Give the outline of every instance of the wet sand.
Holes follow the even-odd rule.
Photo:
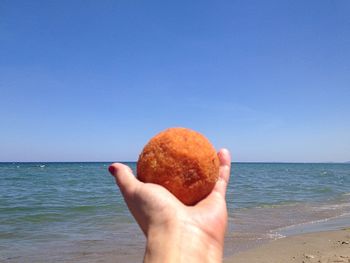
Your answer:
[[[342,228],[344,229],[334,231],[320,232],[305,234],[283,238],[270,242],[259,247],[235,254],[235,255],[224,260],[225,263],[244,263],[248,262],[253,263],[287,263],[291,262],[296,263],[345,263],[350,263],[350,228]]]

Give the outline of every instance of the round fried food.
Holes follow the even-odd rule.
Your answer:
[[[162,185],[167,189],[186,205],[193,205],[208,195],[212,190],[219,176],[219,160],[216,151],[209,141],[201,134],[195,131],[185,128],[170,128],[154,136],[144,148],[139,157],[137,165],[137,176],[140,181]]]

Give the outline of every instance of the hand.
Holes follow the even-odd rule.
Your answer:
[[[218,154],[220,165],[219,178],[213,190],[209,195],[194,206],[187,206],[182,203],[164,187],[154,184],[141,182],[133,175],[132,171],[128,166],[118,163],[112,164],[109,168],[110,173],[114,176],[129,209],[144,233],[147,239],[147,244],[144,261],[147,262],[219,262],[222,260],[224,241],[224,236],[227,224],[227,211],[225,197],[227,184],[229,180],[231,160],[228,150],[222,149]]]

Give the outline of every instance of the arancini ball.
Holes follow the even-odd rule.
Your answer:
[[[137,176],[140,181],[148,183],[153,183],[161,185],[167,189],[186,205],[194,205],[208,195],[212,190],[219,176],[219,159],[215,149],[206,137],[199,133],[190,129],[184,128],[169,128],[153,137],[147,144],[140,155],[137,164]]]

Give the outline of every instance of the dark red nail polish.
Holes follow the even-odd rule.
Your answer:
[[[111,165],[111,167],[110,165],[108,169],[111,174],[114,175],[115,169],[115,167]]]

